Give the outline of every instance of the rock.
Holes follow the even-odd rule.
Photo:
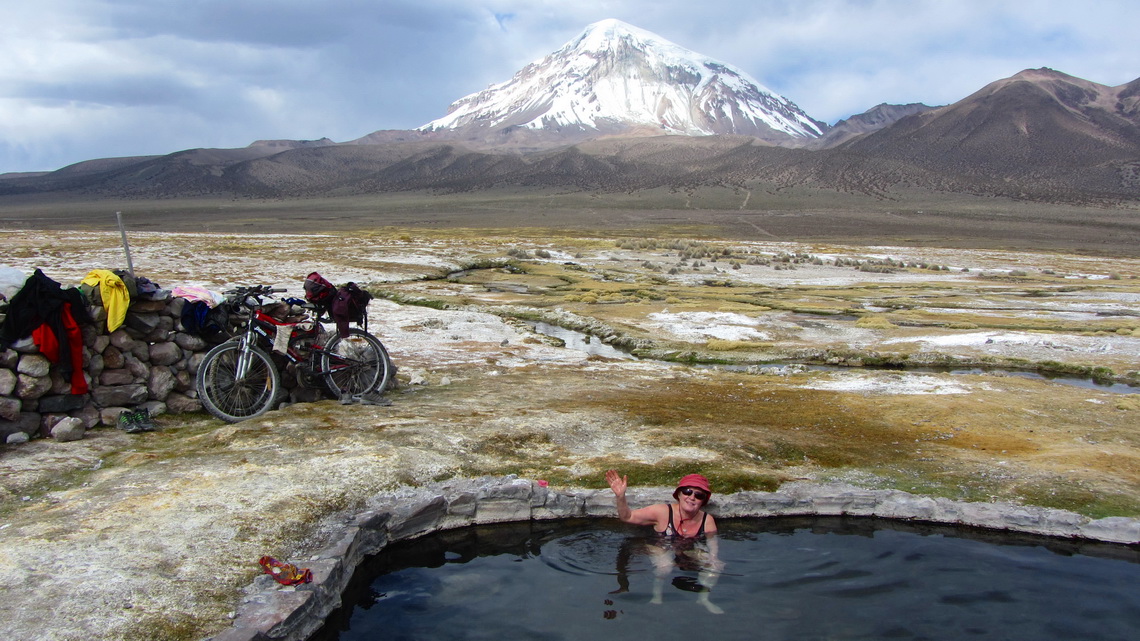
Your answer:
[[[96,378],[105,370],[105,362],[102,354],[96,353],[91,356],[87,365],[87,371],[92,377]]]
[[[101,422],[100,410],[91,403],[88,403],[81,409],[72,413],[73,416],[80,419],[83,423],[85,428],[90,429],[98,426]]]
[[[92,350],[97,353],[101,353],[110,346],[110,337],[106,334],[98,334],[91,343]]]
[[[99,411],[99,421],[102,425],[115,427],[118,423],[118,419],[121,414],[129,408],[118,406],[116,407],[106,407]]]
[[[166,366],[171,365],[179,361],[183,356],[182,350],[175,342],[164,342],[151,345],[149,351],[149,360],[152,365]]]
[[[19,360],[20,354],[14,350],[8,349],[0,349],[0,368],[5,369],[14,370]]]
[[[10,445],[22,444],[30,441],[30,436],[24,432],[17,432],[10,434],[6,437],[5,442]]]
[[[15,391],[17,396],[22,399],[37,399],[50,391],[52,384],[50,376],[36,377],[25,374],[19,374]]]
[[[10,345],[10,349],[15,352],[21,354],[39,353],[39,349],[31,337],[27,337],[25,338],[19,339]]]
[[[46,357],[41,354],[26,354],[21,357],[16,369],[18,373],[34,377],[43,377],[48,375],[51,367],[51,363]]]
[[[8,396],[12,394],[15,388],[17,381],[17,374],[9,369],[0,369],[0,396]]]
[[[118,369],[125,366],[125,360],[123,352],[117,347],[113,345],[108,345],[102,352],[103,361],[105,369]]]
[[[174,342],[184,350],[191,351],[201,351],[207,348],[207,344],[205,340],[198,336],[182,332],[179,332],[174,335]]]
[[[136,299],[128,309],[129,314],[142,315],[152,313],[163,312],[166,308],[166,302],[163,300],[152,300]]]
[[[191,376],[195,376],[201,363],[205,359],[206,352],[200,352],[192,355],[187,362],[187,366],[186,370]]]
[[[167,311],[172,317],[176,319],[181,317],[182,311],[187,300],[183,298],[171,298],[169,301]]]
[[[73,417],[67,417],[56,423],[51,429],[50,433],[52,438],[60,442],[68,442],[82,439],[85,435],[86,429],[81,419]]]
[[[66,394],[70,393],[72,385],[70,375],[65,377],[59,367],[53,367],[49,373],[49,377],[51,380],[51,387],[49,391],[50,394]]]
[[[126,369],[113,369],[103,371],[99,378],[100,385],[126,385],[136,382],[136,378],[132,372]]]
[[[171,392],[165,400],[167,408],[171,413],[180,413],[197,412],[202,410],[202,406],[200,401],[178,392]]]
[[[150,374],[150,368],[147,363],[139,359],[133,352],[125,355],[126,368],[135,376],[136,380],[142,381],[147,379]],[[146,356],[149,358],[149,349],[142,345],[147,352]]]
[[[91,393],[94,403],[100,407],[123,406],[134,406],[147,400],[149,393],[145,384],[130,384],[128,385],[104,386],[97,386]]]
[[[87,402],[87,395],[81,395],[64,394],[40,397],[38,409],[41,413],[54,413],[67,414],[79,410],[85,406]]]
[[[22,402],[20,399],[4,396],[0,398],[0,419],[7,421],[13,421],[17,420],[22,408]]]
[[[195,385],[194,377],[186,370],[179,370],[175,376],[175,390],[181,392],[193,389]]]
[[[160,400],[165,399],[174,388],[176,384],[176,380],[174,375],[168,367],[156,366],[151,369],[150,375],[147,383],[149,398],[153,400]]]
[[[30,436],[34,436],[39,433],[40,423],[40,416],[37,412],[22,411],[16,419],[11,421],[4,420],[0,420],[0,434],[7,438],[7,435],[19,432],[23,432]]]
[[[126,352],[131,351],[137,341],[130,336],[125,330],[120,328],[110,334],[110,339],[111,345],[117,348],[121,351]]]
[[[167,406],[163,401],[151,400],[140,405],[139,407],[146,410],[151,417],[162,415],[167,413]]]
[[[126,327],[137,332],[141,335],[146,335],[158,327],[160,316],[156,313],[128,313],[125,320]]]

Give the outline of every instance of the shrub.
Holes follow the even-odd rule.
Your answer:
[[[868,315],[860,318],[856,323],[857,327],[868,329],[891,329],[896,326],[890,322],[887,317],[880,315]]]

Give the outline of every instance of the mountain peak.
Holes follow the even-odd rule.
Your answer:
[[[511,79],[454,102],[448,115],[418,128],[425,131],[458,130],[504,130],[515,126],[535,130],[606,134],[637,130],[682,135],[745,134],[780,143],[817,138],[827,126],[812,119],[792,102],[768,89],[734,66],[690,51],[655,34],[615,19],[591,23],[581,34],[550,55],[523,68]]]

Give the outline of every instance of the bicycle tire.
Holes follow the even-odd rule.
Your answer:
[[[237,363],[241,347],[240,341],[234,340],[219,344],[208,352],[199,367],[196,380],[199,399],[206,410],[215,417],[231,423],[259,416],[273,407],[282,389],[280,375],[271,357],[258,347],[250,347],[251,359],[248,372],[242,380],[236,380]]]
[[[386,390],[394,377],[394,367],[385,348],[378,338],[367,332],[358,328],[350,328],[346,336],[333,336],[325,346],[321,353],[320,368],[324,373],[325,383],[331,393],[338,397],[348,396]]]

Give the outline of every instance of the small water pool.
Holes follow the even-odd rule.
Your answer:
[[[1075,542],[870,519],[804,517],[796,518],[723,520],[717,546],[723,567],[713,582],[694,564],[669,565],[658,575],[644,530],[609,520],[542,522],[467,528],[393,545],[358,569],[344,604],[310,641],[429,639],[763,639],[767,640],[862,639],[1093,639],[1131,641],[1140,627],[1140,549],[1132,546]],[[702,581],[715,584],[706,594],[715,609],[701,605]],[[653,603],[654,585],[662,586],[660,603]]]

